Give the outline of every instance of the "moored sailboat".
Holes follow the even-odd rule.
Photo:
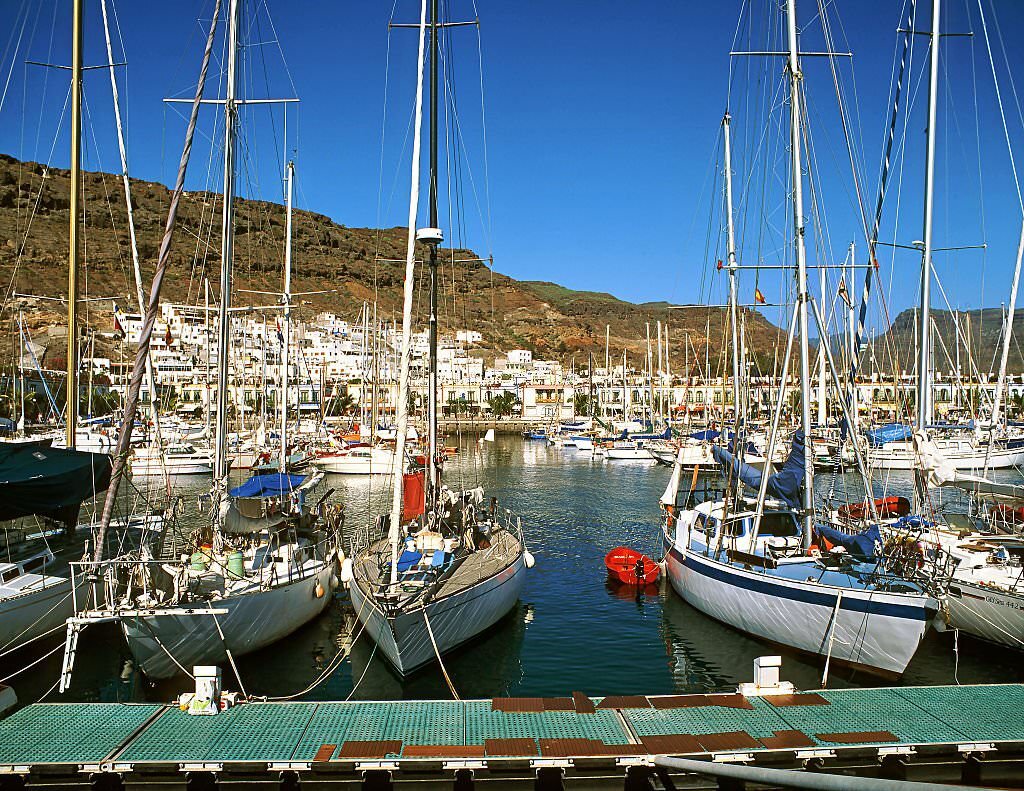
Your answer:
[[[441,482],[438,439],[437,332],[438,248],[444,237],[438,225],[437,160],[439,34],[438,0],[427,0],[422,0],[419,28],[419,47],[403,316],[392,509],[376,523],[382,534],[354,554],[348,585],[357,617],[397,673],[407,675],[442,658],[443,654],[475,638],[508,614],[517,601],[533,558],[526,549],[520,520],[506,509],[499,509],[494,498],[486,505],[483,490],[453,491]],[[416,240],[429,245],[430,286],[428,436],[425,469],[404,475],[400,465],[405,456]],[[430,128],[429,227],[417,229],[424,49],[429,30],[430,46]]]

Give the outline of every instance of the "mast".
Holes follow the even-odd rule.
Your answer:
[[[66,448],[75,448],[76,431],[78,419],[78,270],[80,258],[79,241],[79,200],[82,186],[81,167],[82,97],[83,56],[82,52],[83,36],[83,0],[73,0],[73,36],[72,53],[70,187],[68,311],[66,403]]]
[[[428,509],[432,510],[440,482],[437,467],[437,418],[438,372],[437,348],[438,344],[438,272],[437,247],[441,240],[438,219],[438,61],[439,45],[438,0],[430,0],[430,98],[428,218],[430,229],[436,229],[436,233],[426,240],[429,246],[430,299],[429,338],[428,411],[428,471],[426,492]]]
[[[230,315],[234,231],[233,226],[235,178],[235,152],[237,129],[236,81],[237,77],[238,35],[241,0],[230,0],[228,26],[226,88],[224,101],[225,123],[221,264],[220,295],[217,356],[217,407],[216,414],[215,487],[226,486],[229,467],[227,455],[227,425],[229,364],[228,355],[231,334]]]
[[[419,200],[421,131],[423,82],[423,61],[426,26],[427,0],[421,0],[417,70],[411,165],[411,175],[406,264],[403,295],[402,343],[396,408],[397,422],[396,447],[394,458],[392,502],[388,536],[391,550],[390,585],[397,585],[397,571],[401,533],[401,520],[403,501],[403,477],[408,416],[408,393],[412,326],[412,313],[415,278],[415,243],[420,234],[416,228]]]
[[[733,208],[732,172],[731,157],[731,114],[727,111],[723,117],[725,184],[727,235],[727,258],[729,278],[729,299],[730,319],[733,351],[732,358],[733,381],[732,386],[735,419],[737,426],[740,416],[739,410],[740,396],[740,347],[738,333],[737,257],[736,253]],[[736,449],[744,448],[744,443],[737,441]]]
[[[931,382],[932,372],[930,342],[930,299],[934,190],[934,167],[936,140],[937,99],[938,89],[941,0],[932,0],[932,18],[925,181],[925,189],[921,275],[921,299],[919,316],[917,413],[916,428],[924,431],[933,420]]]
[[[284,283],[284,288],[282,296],[284,309],[281,359],[280,396],[280,454],[279,471],[285,474],[287,463],[287,436],[289,357],[291,309],[290,294],[292,267],[292,232],[294,163],[290,161],[287,166],[286,187],[286,237]]]
[[[810,369],[808,339],[808,299],[803,199],[801,137],[802,125],[800,91],[802,76],[799,63],[795,0],[789,0],[787,5],[790,93],[790,146],[793,195],[793,214],[797,277],[798,302],[797,306],[800,337],[800,368],[801,424],[805,437],[805,443],[809,443],[811,426],[810,407]],[[813,465],[807,463],[805,450],[802,532],[804,549],[809,548],[813,523]]]

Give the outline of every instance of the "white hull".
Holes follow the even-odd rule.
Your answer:
[[[985,469],[987,455],[989,469],[1003,469],[1024,466],[1024,448],[993,448],[990,454],[983,446],[970,450],[952,450],[943,448],[942,440],[935,443],[943,453],[943,461],[954,469],[979,473]],[[904,470],[916,469],[920,464],[919,457],[915,452],[911,443],[888,443],[869,452],[869,465],[877,469]]]
[[[954,577],[945,600],[948,612],[948,628],[961,630],[985,640],[1018,649],[1024,649],[1024,592],[1011,592],[961,581]]]
[[[61,625],[74,614],[71,579],[61,577],[46,577],[46,586],[40,584],[30,590],[0,586],[0,651],[25,643]],[[78,588],[80,594],[84,589],[84,582],[80,582]]]
[[[524,556],[521,552],[514,562],[501,572],[455,594],[432,601],[426,608],[426,616],[439,650],[443,654],[465,643],[495,624],[512,609],[519,597],[525,578]],[[427,629],[423,607],[417,607],[392,618],[387,618],[376,603],[368,598],[360,586],[354,582],[350,585],[353,607],[359,619],[388,660],[401,675],[408,675],[436,660],[436,654]]]
[[[208,459],[185,460],[181,459],[166,460],[162,466],[158,459],[145,459],[133,460],[131,464],[131,474],[135,477],[147,477],[162,476],[165,468],[168,475],[195,475],[212,473],[212,462]]]
[[[930,600],[922,596],[847,589],[790,580],[717,562],[685,549],[672,547],[666,556],[667,572],[673,589],[690,604],[707,615],[746,633],[820,657],[828,656],[831,645],[831,660],[891,676],[902,675],[928,628],[931,614],[925,603]],[[840,592],[843,598],[833,627],[833,617]]]
[[[219,664],[227,661],[225,646],[237,657],[259,649],[285,637],[323,612],[330,601],[330,580],[335,568],[335,563],[326,563],[301,579],[266,590],[229,596],[211,603],[210,607],[229,611],[216,617],[224,636],[223,641],[212,615],[150,615],[121,618],[122,630],[137,664],[146,675],[152,678],[167,678],[182,672],[168,654],[190,671],[193,665]],[[317,585],[322,587],[322,596],[316,597]],[[202,610],[208,608],[204,603],[196,608]]]
[[[609,460],[637,460],[652,461],[653,459],[649,452],[645,448],[623,449],[610,448],[606,450],[605,456]]]
[[[353,475],[387,475],[393,473],[394,463],[394,451],[378,448],[373,448],[366,455],[351,452],[322,456],[313,460],[312,465],[325,473]]]

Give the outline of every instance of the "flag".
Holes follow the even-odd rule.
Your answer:
[[[842,275],[837,290],[838,295],[850,309],[854,308],[854,304],[848,292],[845,282],[845,275]]]
[[[126,334],[118,316],[119,309],[116,303],[113,304],[114,324],[114,337],[120,340],[124,338]]]
[[[284,345],[284,337],[282,331],[280,320],[276,321],[276,332],[277,338],[280,344]]]
[[[755,287],[754,298],[756,304],[766,304],[766,300],[763,294],[759,288]]]
[[[167,325],[166,331],[164,337],[165,345],[169,347],[173,344],[173,337],[171,333],[170,325]]]

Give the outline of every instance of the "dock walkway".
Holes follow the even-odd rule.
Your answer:
[[[785,768],[814,767],[878,772],[895,758],[904,776],[922,775],[960,782],[980,778],[980,767],[1015,767],[1024,776],[1024,684],[848,689],[759,697],[730,694],[691,695],[528,698],[458,701],[325,702],[245,703],[213,716],[192,716],[169,704],[50,703],[27,706],[0,723],[0,784],[52,784],[59,775],[85,784],[103,773],[125,785],[209,773],[211,781],[250,778],[276,783],[280,777],[352,785],[375,771],[388,773],[388,782],[430,778],[450,789],[454,773],[462,770],[536,782],[538,770],[558,770],[561,776],[610,778],[620,788],[628,768],[649,766],[651,755],[686,756]]]

